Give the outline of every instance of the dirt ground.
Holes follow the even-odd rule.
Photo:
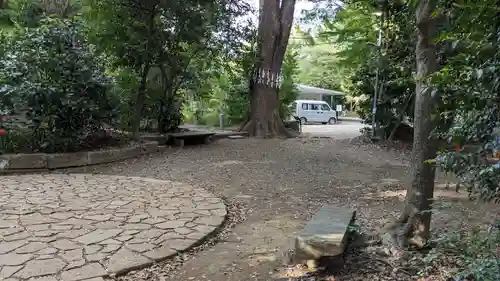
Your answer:
[[[120,279],[125,280],[181,281],[192,280],[220,281],[315,280],[411,280],[407,272],[397,272],[385,263],[376,264],[377,259],[371,260],[371,253],[366,251],[356,252],[347,257],[346,268],[341,272],[323,279],[308,277],[276,279],[285,268],[293,245],[293,236],[322,205],[328,203],[357,209],[357,222],[363,232],[376,232],[383,224],[398,214],[404,197],[404,187],[409,179],[408,154],[365,145],[354,145],[347,140],[321,139],[310,139],[258,140],[253,139],[221,140],[211,145],[169,149],[163,153],[115,164],[70,170],[74,171],[149,177],[187,182],[195,186],[205,188],[224,198],[234,206],[243,206],[239,216],[243,216],[244,221],[237,224],[216,244],[192,255],[185,255],[175,261],[167,261],[146,269],[132,272]],[[457,227],[463,223],[479,223],[490,222],[498,211],[488,206],[474,204],[459,198],[447,198],[446,201],[454,201],[453,207],[435,212],[434,221],[436,227]]]

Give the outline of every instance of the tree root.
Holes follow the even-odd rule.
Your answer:
[[[251,134],[249,130],[253,124],[253,121],[249,119],[241,126],[239,131],[242,132],[246,132],[250,135]]]
[[[385,231],[390,234],[391,238],[391,244],[399,251],[403,251],[410,246],[414,247],[418,249],[423,249],[426,245],[426,241],[421,236],[418,229],[418,225],[421,218],[421,212],[416,210],[414,207],[411,212],[405,212],[394,222],[384,227]]]
[[[287,138],[294,138],[298,137],[298,134],[292,131],[287,129],[279,117],[273,116],[272,120],[265,122],[268,124],[257,124],[255,120],[249,119],[241,126],[239,131],[247,132],[249,137],[272,138],[282,137]]]
[[[240,132],[244,132],[248,130],[249,125],[248,125],[251,121],[249,117],[247,117],[246,121],[243,123],[242,124],[239,129],[238,131]]]

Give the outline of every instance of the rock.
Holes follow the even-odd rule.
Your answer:
[[[177,228],[182,227],[186,224],[187,220],[183,220],[173,220],[158,224],[155,226],[161,229],[173,229]]]
[[[62,281],[68,281],[87,280],[87,279],[99,277],[104,276],[107,274],[104,268],[98,263],[91,263],[81,267],[62,272],[61,275]]]
[[[25,264],[24,268],[15,274],[14,275],[15,277],[27,279],[33,277],[43,276],[57,273],[65,267],[66,263],[59,259],[53,258],[54,259],[38,260],[33,260],[29,261]]]
[[[393,246],[392,239],[391,235],[388,233],[386,233],[382,235],[381,240],[383,245],[388,246]]]
[[[24,264],[24,263],[33,258],[33,254],[21,254],[9,253],[11,254],[6,254],[0,255],[0,266],[16,266]]]
[[[141,266],[146,266],[152,263],[152,261],[145,257],[124,248],[123,248],[110,257],[107,269],[110,273],[119,274],[125,271],[131,270]]]
[[[32,154],[15,154],[1,155],[1,159],[8,161],[8,166],[7,164],[8,169],[34,169],[45,168],[47,163],[46,154],[42,153],[34,153]]]
[[[75,250],[70,250],[60,253],[59,254],[60,257],[69,262],[72,261],[81,260],[83,257],[83,249],[73,249]]]
[[[3,266],[0,271],[0,280],[3,280],[10,277],[15,273],[21,269],[23,267],[21,266]]]
[[[47,243],[39,242],[31,242],[21,247],[16,250],[16,253],[21,254],[28,254],[33,253],[46,248],[49,246]]]
[[[142,153],[144,154],[148,154],[153,153],[158,151],[158,142],[156,141],[148,141],[150,142],[146,142],[142,144],[141,145],[142,149]]]
[[[163,246],[159,248],[148,252],[144,253],[145,256],[152,259],[156,261],[159,261],[165,259],[174,255],[178,252],[177,251],[167,246]]]
[[[0,254],[2,254],[7,253],[20,247],[28,243],[26,242],[28,241],[13,241],[11,242],[0,242]]]
[[[63,250],[70,250],[78,248],[79,246],[75,243],[67,239],[60,239],[62,240],[58,240],[52,243],[52,246],[58,249]]]
[[[108,239],[116,236],[120,234],[120,233],[124,231],[120,229],[99,229],[92,232],[77,238],[74,240],[82,244],[87,245],[94,244]]]
[[[136,244],[127,244],[126,246],[127,248],[139,253],[145,252],[153,249],[157,246],[156,245],[148,243],[140,243]]]
[[[52,169],[68,167],[84,166],[89,164],[88,152],[82,152],[78,153],[73,153],[51,154],[47,154],[47,168]]]

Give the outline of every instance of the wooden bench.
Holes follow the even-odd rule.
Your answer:
[[[349,233],[348,228],[353,223],[355,216],[355,211],[350,209],[329,205],[324,205],[307,223],[302,231],[298,235],[295,240],[295,261],[298,263],[306,263],[310,269],[315,270],[318,265],[324,265],[329,268],[343,266],[343,254],[348,242],[348,237]]]
[[[216,133],[210,132],[190,131],[192,132],[189,132],[171,133],[167,134],[167,142],[173,141],[172,142],[176,145],[182,147],[183,147],[186,141],[189,141],[194,142],[198,144],[200,143],[207,144],[211,142],[212,140],[212,136],[216,135],[214,134]]]

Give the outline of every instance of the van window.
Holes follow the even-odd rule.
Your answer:
[[[321,106],[321,110],[324,111],[329,111],[332,109],[326,104],[322,104]]]
[[[309,110],[319,110],[319,108],[320,108],[318,104],[309,104]]]
[[[303,110],[308,110],[308,104],[306,103],[302,103],[302,106],[301,106]]]

